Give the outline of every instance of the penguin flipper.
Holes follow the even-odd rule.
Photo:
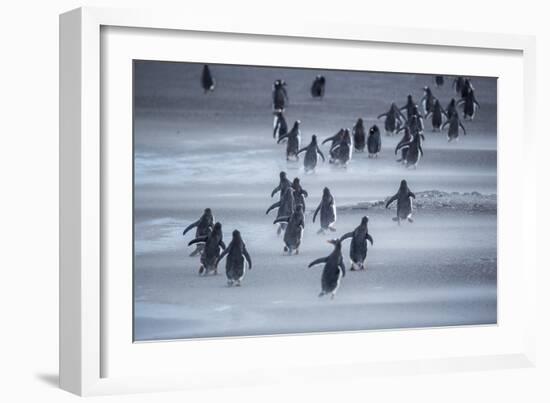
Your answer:
[[[273,221],[273,224],[275,224],[279,223],[284,222],[288,223],[290,219],[290,216],[285,216],[277,218]]]
[[[198,237],[192,240],[188,243],[188,246],[190,246],[194,244],[205,243],[207,242],[208,236],[201,236],[203,237]]]
[[[252,270],[252,262],[249,254],[246,248],[246,246],[243,242],[243,254],[248,264],[248,269],[251,270]]]
[[[184,235],[190,230],[195,227],[199,225],[200,220],[197,220],[189,225],[184,229],[183,234]]]
[[[275,203],[268,208],[266,212],[266,215],[272,210],[275,208],[279,207],[281,205],[281,201],[279,201]]]
[[[348,238],[352,238],[353,236],[353,232],[349,232],[345,234],[340,237],[340,241],[342,241]]]
[[[321,157],[324,163],[326,161],[324,156],[322,152],[319,147],[317,147],[317,151]]]
[[[371,235],[367,233],[366,235],[366,239],[370,241],[372,247],[373,245],[373,239]]]
[[[313,217],[313,222],[315,222],[316,217],[321,207],[322,202],[321,202],[315,211]]]
[[[309,263],[308,268],[311,268],[312,266],[324,263],[326,263],[328,259],[328,257],[322,257],[324,258],[319,258]]]

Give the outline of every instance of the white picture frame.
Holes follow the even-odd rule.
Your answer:
[[[535,295],[537,271],[535,244],[527,234],[536,232],[535,210],[526,208],[527,195],[535,193],[535,135],[533,115],[535,96],[535,40],[530,36],[376,27],[361,25],[305,21],[300,25],[283,26],[268,20],[215,19],[196,21],[193,16],[146,10],[126,10],[95,8],[82,8],[60,15],[60,384],[63,389],[81,395],[145,392],[165,390],[294,381],[298,375],[301,379],[323,380],[334,377],[406,374],[533,366],[535,361]],[[519,272],[499,273],[499,327],[439,329],[295,336],[284,336],[188,341],[135,346],[124,332],[118,339],[111,337],[119,318],[108,299],[109,289],[120,283],[105,273],[107,249],[103,229],[111,218],[102,213],[110,173],[106,163],[106,143],[101,135],[110,129],[103,103],[112,83],[102,80],[106,42],[101,33],[111,26],[121,30],[143,29],[160,34],[150,41],[175,41],[179,33],[230,35],[253,38],[256,43],[293,41],[304,46],[319,40],[320,46],[362,46],[370,43],[378,47],[401,46],[409,52],[466,50],[481,55],[492,52],[512,52],[518,69],[511,69],[508,81],[523,105],[516,116],[501,116],[508,106],[499,99],[499,136],[499,176],[506,172],[510,181],[524,190],[516,195],[509,193],[522,218],[506,229],[514,232],[516,251],[502,250],[500,242],[512,242],[511,236],[503,233],[501,224],[506,218],[499,207],[499,258],[511,256]],[[520,150],[522,168],[511,174],[506,160],[515,156],[506,150],[507,131],[500,127],[506,117],[523,134]],[[352,346],[333,362],[315,359],[319,345],[337,346],[343,343]],[[380,343],[381,358],[366,348],[361,354],[352,347],[364,345]],[[396,347],[390,356],[388,345],[402,346],[404,338],[418,353],[406,355],[403,348]],[[518,297],[522,300],[508,320],[509,302]],[[200,356],[218,364],[214,372],[200,362]],[[445,348],[446,343],[463,339],[464,348]],[[179,354],[189,357],[184,364],[165,358]],[[111,371],[107,362],[127,362]],[[231,377],[223,363],[233,359]],[[131,98],[116,88],[115,94],[126,100]],[[468,66],[470,75],[484,66]],[[128,305],[121,305],[120,312],[126,312]],[[137,362],[150,369],[136,368]],[[499,204],[502,189],[499,179]],[[447,340],[438,345],[433,340]],[[154,368],[161,363],[165,370]],[[229,346],[235,353],[226,353]],[[207,381],[202,375],[209,373]]]

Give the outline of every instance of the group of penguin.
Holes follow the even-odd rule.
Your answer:
[[[378,118],[385,118],[384,126],[387,136],[404,131],[404,135],[395,148],[395,153],[402,152],[399,161],[409,166],[416,166],[423,153],[422,146],[424,125],[422,119],[431,117],[434,131],[440,131],[449,125],[448,140],[456,139],[460,128],[467,133],[459,117],[457,107],[462,105],[464,119],[473,119],[479,104],[475,98],[473,85],[469,79],[458,77],[453,81],[453,89],[462,96],[458,103],[453,98],[445,110],[429,88],[424,86],[424,95],[421,101],[425,114],[421,114],[411,94],[407,97],[407,102],[401,109],[393,102],[388,112],[381,114]],[[200,218],[184,229],[183,235],[196,227],[195,238],[187,244],[197,246],[190,256],[200,255],[199,275],[217,274],[217,266],[222,259],[226,257],[226,274],[229,286],[240,286],[247,270],[252,270],[252,261],[239,231],[233,230],[231,242],[226,246],[223,241],[222,224],[215,221],[211,209],[206,208]],[[279,176],[279,185],[272,190],[271,198],[280,192],[279,201],[272,204],[265,214],[277,208],[277,215],[273,223],[278,224],[277,235],[283,233],[284,251],[290,255],[298,254],[304,232],[307,191],[302,188],[299,177],[290,182],[284,170]],[[346,272],[342,251],[342,241],[351,239],[350,250],[351,270],[364,270],[367,253],[367,242],[375,243],[368,231],[368,217],[364,216],[354,230],[328,242],[334,246],[332,253],[311,262],[308,267],[324,264],[321,280],[321,291],[319,296],[330,295],[333,299]],[[273,137],[280,143],[286,139],[286,160],[298,160],[301,153],[305,152],[304,167],[306,173],[315,169],[319,155],[324,162],[324,155],[319,147],[316,135],[312,135],[310,145],[300,149],[300,121],[296,120],[290,132],[283,114],[288,98],[285,80],[277,79],[273,84],[272,98],[274,115]],[[342,128],[335,135],[324,140],[322,144],[330,142],[329,162],[344,166],[351,160],[352,150],[363,151],[366,145],[370,157],[376,158],[381,150],[381,139],[379,127],[373,125],[366,136],[363,121],[360,117],[352,130]],[[334,227],[337,218],[335,200],[328,187],[325,187],[319,204],[313,213],[313,223],[319,214],[320,227],[318,234],[337,231]],[[386,209],[396,200],[397,213],[393,220],[400,224],[402,220],[412,222],[412,200],[415,196],[408,186],[406,180],[402,180],[397,193],[386,201]],[[201,82],[204,93],[213,92],[217,83],[206,64],[202,70]],[[311,85],[311,97],[321,99],[325,96],[326,78],[318,74]],[[438,87],[444,84],[444,76],[435,76],[435,82]],[[406,110],[406,117],[401,111]],[[448,120],[443,123],[443,116]]]

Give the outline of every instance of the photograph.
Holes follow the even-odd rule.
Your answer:
[[[241,65],[134,59],[133,64],[133,342],[211,338],[348,332],[497,324],[497,77],[426,74],[422,72],[389,72]]]

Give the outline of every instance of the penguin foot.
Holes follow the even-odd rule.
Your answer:
[[[396,222],[400,220],[399,219],[398,217],[392,217],[392,221]]]
[[[295,255],[298,255],[299,254],[299,250],[298,247],[295,251]]]
[[[228,287],[232,287],[233,285],[233,280],[228,280],[227,285]]]
[[[320,229],[317,231],[317,235],[320,235],[325,233],[324,229],[320,228],[322,229]]]
[[[286,246],[284,246],[283,250],[285,251],[283,252],[288,252],[289,250],[290,249]]]
[[[241,284],[240,280],[237,280],[235,284],[236,287],[240,287],[241,285]]]
[[[331,300],[334,300],[335,296],[335,293],[331,293]]]
[[[202,264],[199,268],[199,275],[203,275],[205,271],[205,268]]]
[[[325,294],[325,292],[323,291],[320,293],[319,293],[318,297],[323,297]]]
[[[334,232],[338,231],[334,228],[330,226],[329,225],[329,230],[333,232]]]
[[[411,217],[407,217],[407,219],[409,223],[413,223],[414,221],[415,220]]]

